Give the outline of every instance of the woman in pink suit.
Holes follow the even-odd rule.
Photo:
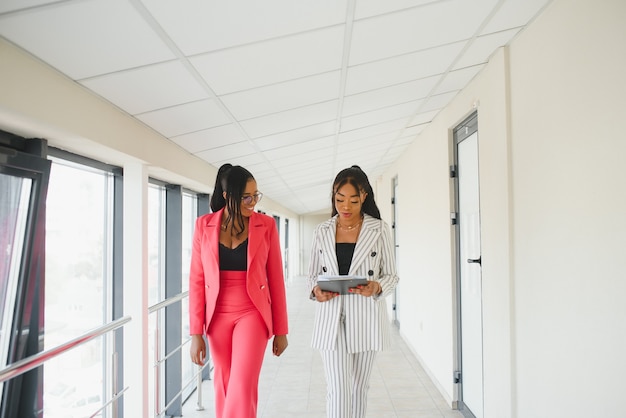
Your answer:
[[[226,164],[219,169],[211,202],[212,213],[201,216],[196,220],[190,270],[189,298],[191,346],[191,359],[195,364],[203,365],[207,353],[203,335],[207,335],[214,368],[215,405],[217,418],[255,418],[258,398],[258,380],[268,340],[273,336],[273,355],[280,356],[287,346],[288,324],[282,260],[278,233],[274,219],[254,211],[254,207],[262,196],[251,173],[243,167]]]

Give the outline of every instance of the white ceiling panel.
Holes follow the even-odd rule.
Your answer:
[[[431,3],[425,6],[383,15],[378,17],[355,22],[353,31],[350,58],[350,65],[355,65],[431,48],[471,38],[475,34],[498,0],[469,1],[465,0],[450,0],[450,1]],[[382,32],[386,36],[379,36]]]
[[[180,62],[175,61],[168,62],[92,78],[81,81],[84,86],[92,90],[132,115],[208,98],[208,94],[197,81]]]
[[[214,91],[218,95],[244,90],[340,69],[344,30],[340,26],[312,32],[308,32],[292,36],[191,57],[190,61]]]
[[[197,156],[213,164],[227,161],[229,162],[236,158],[255,154],[255,150],[251,144],[247,142],[239,142],[239,143],[213,148],[196,153]]]
[[[476,38],[469,46],[458,61],[454,64],[454,69],[458,69],[462,68],[486,63],[492,54],[499,48],[505,45],[518,33],[519,29],[512,29],[512,30],[500,32]]]
[[[416,126],[421,126],[422,124],[429,123],[437,114],[440,110],[432,110],[428,111],[424,111],[419,113],[412,118],[409,125],[403,134],[413,128],[414,130]]]
[[[152,127],[166,137],[172,137],[184,134],[203,130],[209,128],[227,124],[231,122],[231,119],[214,100],[203,100],[140,114],[135,117]]]
[[[244,121],[240,122],[242,126],[251,138],[257,138],[273,134],[313,125],[332,120],[336,117],[338,101],[334,100],[328,102],[317,104],[296,109],[289,110],[278,114],[274,114]]]
[[[345,23],[347,4],[345,0],[299,0],[295,2],[291,0],[277,0],[261,2],[253,0],[231,1],[204,0],[166,1],[160,0],[141,0],[184,53],[189,56],[208,51],[213,51],[285,36]]]
[[[343,118],[341,126],[341,131],[350,131],[369,126],[375,125],[397,119],[412,116],[418,109],[423,100],[418,100],[388,107]]]
[[[437,86],[432,92],[433,95],[460,90],[468,84],[483,67],[483,65],[476,65],[469,67],[463,68],[459,70],[448,72]]]
[[[420,114],[427,112],[433,111],[437,111],[445,107],[458,93],[458,91],[452,91],[454,92],[449,92],[433,96],[430,97],[423,105],[420,109]]]
[[[481,34],[485,34],[507,30],[511,28],[520,28],[530,22],[551,0],[509,0],[501,2],[501,6],[493,17],[483,29]]]
[[[4,13],[21,9],[25,9],[37,6],[58,2],[60,0],[3,0],[0,4],[0,13]]]
[[[234,124],[230,124],[222,126],[173,137],[169,138],[174,142],[193,153],[195,153],[230,144],[240,143],[246,140],[240,128]]]
[[[334,136],[298,143],[293,145],[289,145],[266,151],[264,153],[270,161],[275,161],[284,158],[291,158],[292,155],[313,155],[312,153],[322,150],[328,152],[329,148],[334,148],[335,141]]]
[[[429,93],[434,87],[441,76],[438,75],[395,85],[348,96],[344,97],[343,108],[343,117],[348,116],[394,105],[408,102],[427,97]]]
[[[338,136],[339,141],[349,141],[362,139],[388,133],[398,132],[404,129],[410,121],[410,118],[402,118],[399,119],[375,125],[365,128],[357,129],[350,131],[342,131]]]
[[[240,120],[244,120],[318,103],[338,99],[340,79],[340,71],[335,71],[268,86],[222,96],[220,98],[234,116]]]
[[[312,125],[277,134],[267,136],[254,139],[254,142],[261,151],[265,151],[286,145],[301,142],[334,134],[336,122],[334,121]]]
[[[144,0],[7,0],[0,2],[0,35],[106,100],[188,152],[217,167],[226,162],[245,166],[254,174],[266,196],[296,213],[329,212],[331,183],[338,171],[357,163],[374,181],[405,152],[437,115],[478,74],[495,51],[515,38],[551,0],[308,0],[242,1],[192,0],[178,1]]]
[[[463,41],[427,50],[399,56],[388,59],[355,66],[348,69],[348,79],[346,87],[346,94],[349,95],[419,79],[444,73],[451,65],[454,60],[467,43]],[[381,74],[386,75],[381,78]]]
[[[446,0],[397,0],[391,1],[369,0],[360,0],[356,2],[355,19],[360,19],[385,14],[390,12],[399,11],[439,1],[441,2]]]
[[[216,162],[212,163],[217,167],[218,167],[225,163],[229,163],[233,165],[239,165],[244,167],[248,169],[250,166],[254,166],[260,164],[267,164],[265,157],[259,153],[254,153],[256,154],[251,154],[230,156],[221,161]]]
[[[126,0],[88,0],[79,2],[63,2],[47,7],[31,9],[23,12],[0,16],[0,34],[67,75],[73,79],[80,79],[175,58],[174,54]]]

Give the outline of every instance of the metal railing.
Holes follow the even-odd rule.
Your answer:
[[[130,316],[126,316],[101,326],[93,329],[67,342],[28,357],[12,364],[0,371],[0,383],[10,380],[44,364],[46,362],[79,346],[120,328],[132,320]],[[108,406],[113,403],[115,412],[118,399],[127,391],[128,387],[118,392],[116,387],[117,379],[113,379],[114,388],[112,398],[92,414],[92,417],[97,415]]]
[[[204,410],[202,403],[202,375],[205,368],[209,367],[209,371],[211,370],[210,365],[210,361],[207,348],[207,358],[203,367],[198,366],[198,368],[192,378],[182,384],[181,390],[175,394],[169,402],[160,410],[160,388],[159,383],[160,379],[160,368],[167,360],[178,352],[191,341],[191,337],[187,339],[164,356],[161,359],[159,350],[160,344],[160,336],[158,322],[157,320],[157,328],[154,333],[155,361],[153,366],[155,374],[155,395],[154,399],[155,403],[155,417],[159,418],[165,416],[165,412],[180,398],[182,398],[184,391],[194,383],[194,380],[196,384],[197,402],[197,410]],[[148,312],[150,314],[156,313],[161,310],[188,297],[188,291],[185,291],[153,305],[149,307]]]

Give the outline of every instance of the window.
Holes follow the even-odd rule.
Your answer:
[[[111,301],[111,257],[113,174],[93,167],[53,157],[47,199],[46,230],[46,258],[44,342],[45,349],[53,348],[109,321]],[[110,377],[104,371],[109,370],[106,337],[100,337],[45,363],[44,370],[44,409],[47,417],[62,412],[67,413],[91,407],[90,413],[97,411],[102,405],[80,400],[104,398],[106,383]]]

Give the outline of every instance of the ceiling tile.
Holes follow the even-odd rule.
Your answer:
[[[192,57],[189,60],[217,95],[221,95],[276,83],[340,69],[342,64],[343,36],[344,31],[342,27],[333,27],[325,29],[224,50]]]
[[[51,6],[0,17],[0,34],[75,80],[154,63],[175,58],[175,56],[129,2],[122,0],[88,0],[77,2],[62,2]]]
[[[267,164],[267,162],[263,155],[259,153],[255,153],[253,154],[241,155],[229,156],[224,160],[219,161],[214,163],[215,166],[218,167],[225,163],[229,163],[233,165],[239,165],[248,169],[253,166],[261,164]],[[257,171],[253,171],[253,175],[255,175]]]
[[[454,60],[464,47],[466,43],[465,41],[427,50],[399,56],[388,59],[360,65],[349,68],[346,89],[346,95],[353,94],[424,78],[444,73],[451,65]],[[381,74],[386,75],[381,78]]]
[[[441,77],[439,75],[382,88],[352,95],[346,96],[343,102],[343,116],[348,116],[407,102],[426,97]]]
[[[501,32],[489,35],[482,36],[474,40],[460,58],[454,65],[454,69],[457,69],[486,63],[492,54],[499,48],[507,44],[519,31],[519,28],[507,31]]]
[[[324,102],[338,98],[340,78],[340,72],[336,71],[262,87],[219,97],[225,105],[237,119],[244,120],[317,103]]]
[[[230,123],[231,119],[214,100],[202,100],[196,102],[188,103],[168,108],[162,109],[137,115],[137,118],[167,137],[176,136]]]
[[[260,150],[264,151],[286,145],[310,140],[327,136],[334,134],[336,125],[335,121],[312,125],[276,134],[258,138],[253,140]]]
[[[208,98],[208,95],[197,81],[185,68],[179,61],[173,61],[165,63],[157,64],[80,81],[83,85],[116,105],[131,114],[137,114]]]
[[[323,150],[328,152],[330,148],[331,156],[335,142],[334,137],[323,138],[285,146],[266,151],[264,153],[270,161],[275,161],[284,158],[290,158],[294,155],[309,155],[318,151]]]
[[[423,100],[417,100],[410,102],[404,103],[351,116],[342,118],[341,121],[341,131],[349,131],[386,122],[400,118],[405,118],[413,115],[418,109]]]
[[[458,91],[454,91],[432,96],[428,99],[420,109],[420,115],[424,116],[424,112],[436,111],[440,110],[448,104],[458,93]]]
[[[350,141],[372,137],[383,134],[399,131],[405,128],[410,119],[411,118],[403,118],[375,125],[350,131],[341,132],[338,137],[341,142],[346,141]]]
[[[231,161],[236,158],[248,156],[256,152],[252,145],[248,142],[239,142],[239,143],[218,147],[195,153],[199,157],[213,164],[225,161]]]
[[[356,2],[355,15],[355,19],[361,19],[377,15],[414,7],[445,0],[399,0],[391,1],[369,0],[360,0]]]
[[[440,83],[432,93],[434,95],[447,92],[460,90],[464,88],[484,66],[482,64],[464,68],[458,70],[449,72],[445,75]]]
[[[274,114],[244,121],[240,123],[251,138],[257,138],[291,130],[334,120],[337,115],[337,109],[338,101],[335,100],[286,111],[279,114]]]
[[[356,163],[362,167],[373,182],[408,149],[439,112],[476,76],[497,48],[510,42],[549,0],[350,0],[293,0],[219,2],[215,0],[53,0],[6,0],[0,3],[0,35],[75,80],[191,153],[217,167],[226,162],[250,168],[265,195],[296,213],[330,213],[330,189],[337,172]]]
[[[178,144],[192,153],[208,150],[226,145],[240,143],[247,140],[240,129],[234,124],[231,124],[182,135],[171,138],[172,141]]]
[[[482,29],[482,34],[485,34],[520,27],[529,23],[539,11],[553,0],[509,0],[501,2],[501,6],[486,26]]]
[[[0,4],[0,13],[4,13],[33,7],[47,4],[56,2],[59,0],[3,0]]]
[[[412,118],[408,127],[407,126],[407,130],[423,124],[431,122],[438,113],[439,109],[435,110],[425,110],[419,113]]]
[[[261,2],[254,0],[227,1],[191,0],[179,1],[141,0],[159,23],[170,35],[185,55],[192,55],[270,39],[345,23],[346,8],[346,0],[299,0],[295,2],[291,0],[274,0],[270,2]]]
[[[391,57],[470,39],[478,30],[480,26],[499,0],[468,1],[464,0],[451,0],[449,1],[432,3],[419,7],[356,22],[354,24],[350,54],[350,65],[355,65]]]

